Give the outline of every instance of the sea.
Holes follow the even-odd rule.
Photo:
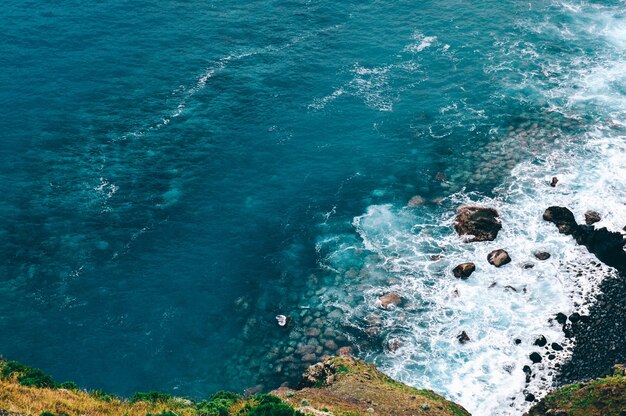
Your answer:
[[[73,380],[83,389],[102,389],[125,397],[136,391],[158,390],[198,399],[220,390],[256,392],[297,384],[300,371],[325,356],[349,351],[402,382],[438,392],[478,416],[520,415],[555,385],[560,369],[576,350],[576,340],[566,338],[554,315],[588,312],[603,281],[616,273],[541,217],[549,205],[568,206],[581,223],[587,209],[601,213],[600,227],[619,232],[626,222],[626,1],[565,0],[357,0],[160,0],[108,0],[98,1],[4,0],[0,12],[0,354],[39,367],[59,380]],[[494,242],[464,243],[452,228],[457,209],[464,204],[497,208],[504,228]],[[565,347],[534,365],[529,358],[540,336]],[[513,261],[500,269],[487,264],[486,254],[502,247]],[[468,280],[455,279],[450,269],[468,260],[478,267]],[[402,296],[402,305],[383,309],[378,299],[389,292]],[[535,251],[549,251],[549,260],[537,261]],[[471,340],[461,344],[456,337],[464,330]],[[524,366],[532,366],[533,377],[527,381]],[[279,326],[276,316],[285,315],[288,325]]]

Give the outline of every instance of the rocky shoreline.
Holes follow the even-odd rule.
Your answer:
[[[265,395],[258,396],[264,386],[256,386],[246,391],[244,396],[228,393],[229,400],[214,395],[202,405],[192,401],[159,394],[143,396],[148,402],[141,404],[107,395],[108,403],[115,403],[115,411],[108,409],[92,393],[56,384],[21,386],[19,371],[3,374],[4,392],[0,391],[0,415],[40,415],[29,410],[7,407],[7,403],[19,402],[13,395],[27,395],[33,400],[46,400],[54,409],[46,416],[67,414],[185,415],[211,416],[250,415],[259,407],[284,406],[286,416],[313,415],[319,416],[346,415],[470,415],[466,410],[431,391],[416,389],[395,381],[364,362],[353,357],[358,344],[326,324],[322,318],[329,311],[304,309],[297,315],[278,315],[276,325],[301,338],[290,337],[288,341],[270,352],[274,363],[270,371],[289,374],[308,365],[297,389],[287,383],[271,393],[280,399],[265,399]],[[602,219],[597,212],[589,211],[585,214],[585,224],[579,224],[571,211],[565,207],[551,206],[543,214],[543,219],[555,225],[559,233],[570,236],[579,244],[583,245],[601,261],[617,270],[616,274],[603,280],[598,294],[588,313],[558,314],[551,319],[561,326],[566,338],[575,341],[571,360],[553,365],[559,372],[556,378],[558,385],[589,380],[610,375],[615,364],[626,362],[626,256],[624,235],[594,226]],[[453,228],[467,244],[495,240],[503,226],[498,212],[491,207],[463,206],[458,209]],[[528,416],[544,415],[578,416],[584,407],[577,402],[575,410],[569,408],[563,395],[552,393],[542,398],[525,391],[525,400],[534,404]],[[540,335],[533,341],[537,351],[532,352],[523,368],[527,386],[537,375],[533,367],[543,362],[551,362],[568,347]],[[587,414],[622,415],[626,409],[610,407],[626,398],[626,380],[620,371],[610,379],[613,397],[605,404],[595,401],[593,405],[605,412]],[[405,299],[399,294],[391,291],[378,296],[377,305],[381,310],[404,308]],[[505,249],[494,249],[482,261],[490,267],[504,267],[513,260]],[[450,270],[453,276],[463,280],[470,279],[477,266],[472,262],[462,262]],[[90,409],[101,409],[88,413],[68,407],[69,395],[77,403],[89,403]],[[215,400],[220,400],[223,412],[212,413],[201,409],[205,405],[210,408]],[[472,334],[462,330],[456,337],[460,344],[472,342]],[[551,258],[551,253],[540,250],[531,253],[538,262]],[[588,395],[589,384],[565,387],[571,393],[580,390]],[[369,336],[376,337],[376,321],[372,318]],[[523,269],[534,268],[533,262],[520,263]],[[387,348],[392,352],[400,346],[389,342]],[[517,292],[516,288],[508,286],[504,289]],[[48,388],[45,396],[36,393]],[[512,343],[519,344],[521,340],[513,338]],[[0,367],[6,368],[6,363],[0,362]],[[553,407],[566,406],[568,410]],[[284,413],[257,413],[271,415]]]
[[[101,391],[80,390],[74,383],[57,383],[40,371],[18,363],[0,361],[0,416],[112,416],[322,416],[470,416],[469,412],[461,406],[446,399],[432,391],[410,387],[394,380],[377,370],[374,366],[355,357],[329,357],[324,361],[311,366],[303,373],[299,389],[280,388],[268,394],[244,395],[228,392],[217,392],[201,402],[157,392],[137,393],[130,399],[119,398]],[[626,370],[624,366],[615,366],[613,374],[609,377],[567,386],[549,394],[530,409],[526,416],[623,416],[626,409]]]

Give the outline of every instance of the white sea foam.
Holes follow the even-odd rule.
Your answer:
[[[556,34],[569,38],[593,29],[605,37],[607,52],[575,62],[556,62],[542,67],[540,75],[523,73],[523,85],[511,84],[507,88],[530,88],[545,100],[547,110],[580,123],[589,112],[595,121],[583,132],[558,135],[553,148],[531,152],[532,158],[514,167],[509,178],[488,197],[460,191],[447,198],[441,207],[398,208],[391,205],[372,205],[352,222],[359,239],[344,235],[322,237],[318,244],[323,266],[337,275],[337,287],[325,296],[326,303],[345,311],[344,324],[361,329],[365,334],[380,333],[384,340],[399,340],[402,346],[370,357],[388,374],[409,384],[433,389],[460,403],[477,416],[520,415],[532,405],[524,399],[528,393],[540,398],[549,391],[557,373],[557,364],[568,359],[575,341],[566,339],[559,325],[551,319],[558,313],[585,312],[597,294],[601,281],[614,273],[570,237],[559,234],[555,226],[542,220],[542,213],[550,205],[568,206],[580,222],[588,209],[597,210],[603,218],[596,226],[619,232],[626,223],[626,136],[623,129],[626,124],[625,63],[623,45],[617,39],[626,23],[609,8],[562,3],[563,13],[574,14],[578,24]],[[499,210],[504,227],[495,241],[466,244],[452,231],[454,208],[466,204],[489,206]],[[537,59],[535,45],[510,41],[501,44],[503,55],[510,54],[514,60]],[[378,296],[391,291],[401,294],[408,302],[402,307],[384,311],[377,304]],[[512,263],[500,268],[489,265],[485,259],[490,250],[505,248],[513,258]],[[456,264],[468,261],[476,263],[477,269],[467,281],[454,278],[450,271]],[[549,359],[545,349],[532,344],[541,335],[566,347]],[[502,139],[503,149],[525,131],[517,129]],[[553,256],[545,262],[533,257],[535,251],[549,251]],[[543,362],[533,365],[528,357],[534,351],[542,353]],[[526,384],[523,365],[531,365],[534,377]],[[462,345],[455,337],[465,330],[472,341]],[[513,70],[504,63],[488,68],[495,72]],[[552,175],[560,178],[557,187],[548,186]],[[363,300],[354,304],[354,293],[362,293]],[[560,125],[565,131],[569,122],[565,119]],[[442,259],[432,260],[432,255],[442,255]],[[547,129],[559,129],[551,124]]]

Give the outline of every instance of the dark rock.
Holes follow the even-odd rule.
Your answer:
[[[525,382],[528,383],[531,381],[532,373],[530,366],[524,364],[523,371],[525,374]]]
[[[580,321],[581,320],[581,316],[579,313],[575,312],[569,316],[569,320],[573,323],[576,323]]]
[[[460,235],[473,235],[469,242],[486,241],[492,241],[497,237],[498,233],[502,227],[501,222],[496,218],[500,216],[494,208],[486,208],[471,206],[465,206],[458,209],[454,227],[456,231]]]
[[[474,263],[468,262],[467,263],[463,263],[458,265],[452,270],[453,274],[456,278],[460,278],[465,279],[467,278],[475,271],[476,267]]]
[[[556,351],[562,351],[563,349],[563,347],[559,344],[555,342],[551,344],[552,349]]]
[[[564,325],[565,324],[567,320],[567,316],[565,314],[561,313],[557,313],[556,318],[555,318],[558,323],[562,325]]]
[[[489,253],[487,259],[489,263],[497,267],[500,267],[506,264],[510,263],[511,259],[509,255],[505,250],[501,249],[497,249]]]
[[[551,254],[547,252],[535,252],[534,255],[538,260],[542,260],[543,261],[549,259],[551,256]]]
[[[538,363],[542,361],[542,358],[540,354],[536,352],[532,352],[529,357],[534,364]]]
[[[440,171],[440,172],[437,173],[435,179],[438,182],[445,182],[447,181],[447,177],[446,177],[445,173]]]
[[[458,341],[462,344],[464,344],[470,341],[470,339],[468,335],[465,331],[462,331],[461,333],[457,335],[457,337]]]
[[[514,287],[510,285],[507,285],[503,288],[506,290],[510,290],[514,292],[517,292],[517,289]]]
[[[573,213],[568,208],[552,206],[548,208],[543,215],[544,220],[554,223],[562,234],[572,235],[579,244],[583,245],[600,260],[606,264],[623,272],[626,272],[626,253],[624,249],[626,242],[619,232],[613,232],[609,231],[605,228],[596,229],[591,226],[581,226],[576,223]]]
[[[585,214],[585,222],[587,225],[591,225],[600,221],[601,221],[601,216],[598,212],[589,210]]]
[[[529,393],[530,394],[526,394],[525,399],[525,401],[530,402],[536,401],[535,400],[535,396],[533,394]]]
[[[552,187],[556,187],[556,186],[558,182],[559,181],[557,177],[553,177],[550,183],[551,188]]]
[[[515,338],[514,343],[517,345],[521,344],[522,340],[520,339],[516,339]]]
[[[568,209],[564,207],[552,206],[545,210],[542,218],[545,220],[554,223],[562,234],[571,235],[577,230],[578,226],[573,213]]]
[[[443,255],[437,254],[433,255],[430,256],[431,261],[437,261],[443,258]]]
[[[544,347],[547,343],[545,336],[541,335],[541,336],[537,338],[534,342],[534,345],[541,347]]]
[[[553,354],[549,354],[548,357],[549,360],[553,360],[557,357]]]
[[[531,269],[535,267],[535,264],[533,263],[528,262],[523,264],[522,263],[522,268],[526,270],[529,269]]]

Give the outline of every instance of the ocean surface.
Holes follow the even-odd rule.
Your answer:
[[[600,225],[618,231],[626,224],[626,8],[624,0],[589,1],[344,0],[99,1],[7,0],[0,8],[0,354],[42,368],[58,379],[123,395],[154,389],[199,398],[220,389],[259,391],[296,382],[303,366],[347,346],[398,380],[437,391],[478,415],[521,415],[530,405],[525,395],[543,396],[576,346],[551,319],[557,313],[586,312],[602,280],[615,273],[540,218],[545,207],[567,205],[581,222],[588,208],[602,213]],[[467,203],[496,207],[505,226],[495,242],[463,244],[451,227],[457,207]],[[567,348],[532,368],[536,376],[527,384],[523,370],[540,335]],[[505,247],[514,262],[497,270],[485,263],[487,252]],[[449,270],[460,261],[476,261],[478,270],[466,282],[454,278]],[[376,302],[388,291],[403,295],[404,306],[385,311]],[[541,263],[531,253],[548,250],[553,257]],[[465,330],[472,341],[460,345],[455,336]],[[282,329],[274,317],[288,315],[290,324]],[[556,188],[547,185],[554,175],[560,179]]]

